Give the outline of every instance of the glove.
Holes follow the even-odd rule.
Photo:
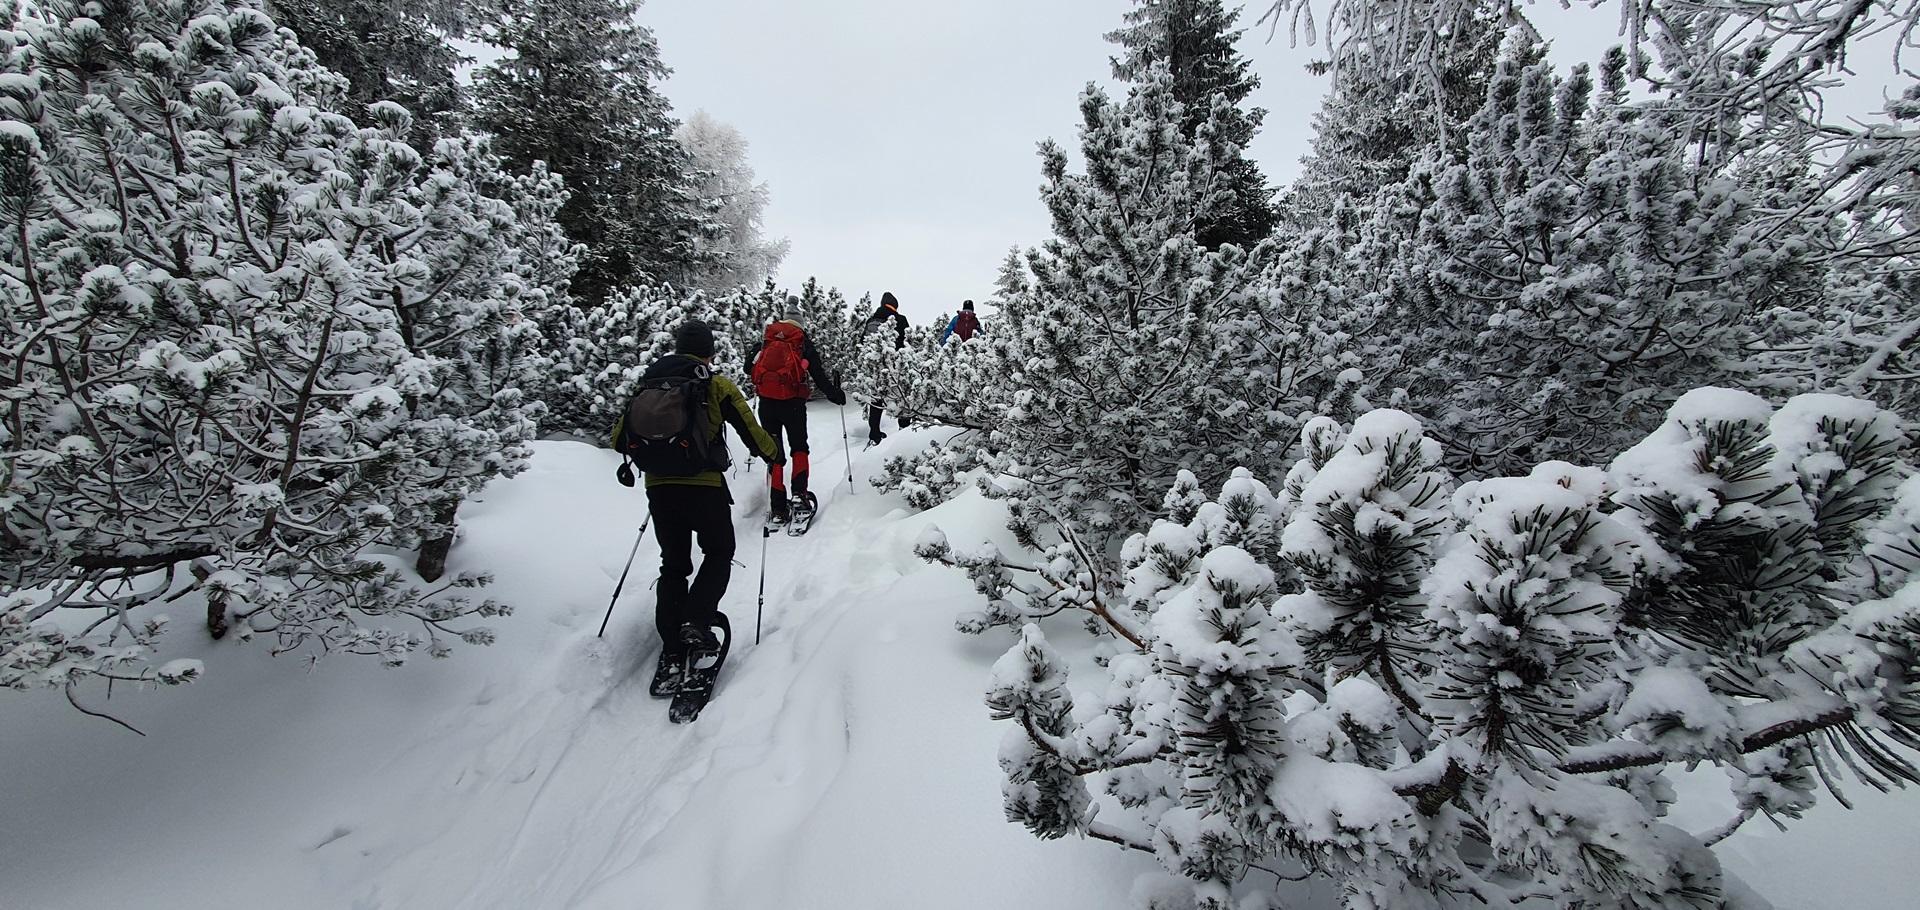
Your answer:
[[[843,390],[836,388],[828,392],[827,398],[837,406],[845,406],[847,399]]]

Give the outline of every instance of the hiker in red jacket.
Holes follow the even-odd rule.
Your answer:
[[[782,318],[768,325],[762,342],[750,349],[747,359],[749,373],[759,399],[759,419],[781,452],[791,449],[792,472],[790,497],[782,458],[769,465],[771,511],[770,522],[783,525],[798,513],[803,517],[811,515],[818,501],[808,490],[809,464],[806,405],[812,391],[809,380],[833,403],[844,406],[846,399],[837,377],[829,375],[821,356],[798,322]],[[789,311],[798,310],[798,299],[789,297]]]

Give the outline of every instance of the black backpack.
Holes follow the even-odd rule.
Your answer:
[[[654,375],[651,369],[627,403],[620,421],[619,450],[639,471],[666,476],[691,476],[728,467],[730,460],[727,447],[717,439],[714,428],[710,426],[708,402],[711,391],[711,370],[704,364],[693,362],[692,369],[673,375]],[[623,483],[627,475],[623,464]]]

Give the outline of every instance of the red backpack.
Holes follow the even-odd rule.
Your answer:
[[[782,320],[769,325],[764,335],[764,345],[757,357],[751,371],[751,379],[760,398],[776,400],[806,399],[811,392],[807,383],[808,366],[803,355],[805,334],[798,324]]]

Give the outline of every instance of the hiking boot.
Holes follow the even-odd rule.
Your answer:
[[[791,516],[788,496],[785,490],[774,490],[771,498],[769,523],[777,525],[785,524],[789,521]]]
[[[877,445],[889,435],[887,433],[877,431],[869,437],[869,446]]]
[[[696,624],[687,624],[680,627],[681,648],[679,653],[686,654],[710,653],[720,650],[720,641],[711,628],[706,628]]]

